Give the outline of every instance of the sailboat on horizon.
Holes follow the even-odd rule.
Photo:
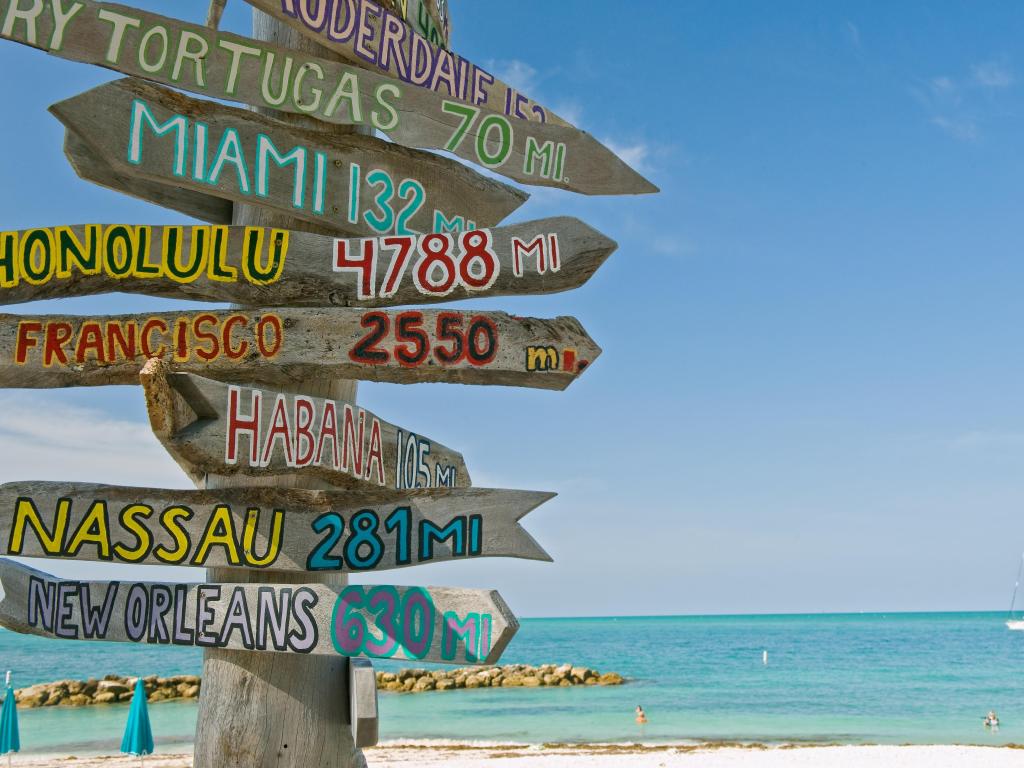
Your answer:
[[[1022,575],[1024,575],[1024,554],[1022,554],[1021,561],[1011,600],[1011,604],[1008,618],[1005,623],[1010,630],[1020,631],[1024,631],[1024,619],[1014,619],[1015,601],[1021,581]]]

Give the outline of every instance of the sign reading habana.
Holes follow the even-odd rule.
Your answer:
[[[363,135],[340,135],[303,129],[253,112],[202,101],[139,80],[123,78],[53,105],[50,110],[105,163],[124,175],[263,207],[351,235],[407,234],[494,226],[520,206],[529,196],[505,184],[484,177],[459,162]]]
[[[0,485],[0,553],[7,556],[160,565],[316,572],[366,572],[478,557],[505,557],[549,561],[550,557],[519,523],[520,519],[554,495],[549,493],[484,489],[411,490],[399,493],[378,491],[320,491],[274,488],[238,488],[215,490],[171,490],[78,483],[26,482]]]
[[[474,297],[552,293],[574,288],[585,282],[615,249],[615,243],[575,218],[553,218],[507,227],[454,234],[410,235],[344,240],[311,233],[253,227],[203,226],[83,225],[0,232],[0,304],[112,292],[126,292],[250,305],[307,306],[384,306],[440,302]]]
[[[408,489],[471,486],[469,473],[460,454],[431,439],[389,423],[361,407],[346,402],[231,385],[189,374],[168,372],[165,362],[155,359],[148,362],[140,375],[152,429],[163,445],[188,474],[199,480],[209,474],[260,476],[294,474],[321,479],[335,486]]]
[[[45,51],[64,59],[93,64],[205,96],[309,116],[334,124],[356,124],[381,131],[402,146],[448,150],[471,162],[523,183],[557,187],[589,194],[635,194],[656,191],[652,185],[592,136],[571,126],[548,125],[512,120],[502,113],[396,81],[390,77],[260,41],[110,3],[60,0],[0,0],[0,37]],[[433,21],[420,0],[398,0],[405,14],[414,14],[417,28],[433,30]]]
[[[564,389],[594,361],[601,351],[574,317],[562,317],[548,320],[469,310],[393,310],[268,308],[151,313],[140,315],[78,316],[32,316],[0,315],[0,387],[44,388],[135,383],[147,358],[165,358],[177,371],[271,386],[296,385],[307,379],[323,376],[400,383],[440,382]]]
[[[518,629],[518,621],[496,591],[425,587],[361,586],[333,587],[322,584],[192,584],[121,581],[106,582],[63,580],[6,559],[0,559],[0,625],[16,632],[66,640],[103,641],[285,653],[403,659],[454,664],[494,664]]]

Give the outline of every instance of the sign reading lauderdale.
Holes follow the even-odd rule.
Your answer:
[[[304,654],[364,656],[459,664],[493,664],[518,629],[518,622],[496,591],[424,587],[363,586],[331,587],[324,584],[167,584],[147,582],[90,582],[65,580],[0,558],[0,625],[18,632],[70,640],[112,641]]]
[[[615,248],[617,244],[578,220],[566,217],[540,220],[514,226],[452,234],[410,235],[344,240],[311,233],[253,227],[167,226],[101,224],[0,231],[0,304],[119,291],[252,305],[323,306],[382,306],[439,302],[473,297],[553,293],[574,288],[588,280]]]
[[[482,106],[465,104],[460,93],[444,95],[394,81],[391,77],[305,54],[273,44],[234,35],[120,5],[82,0],[39,0],[35,2],[0,0],[0,37],[40,49],[66,59],[95,64],[126,74],[208,96],[275,110],[308,115],[329,123],[356,124],[380,130],[402,146],[448,150],[467,160],[524,183],[562,188],[589,194],[653,193],[657,189],[589,134],[566,125],[525,124]],[[418,26],[431,23],[429,15],[409,4],[405,10],[415,12]],[[402,22],[410,38],[421,38]]]
[[[400,493],[329,491],[264,488],[183,491],[70,483],[25,482],[0,485],[0,553],[9,556],[99,561],[138,564],[317,572],[354,572],[386,570],[433,562],[482,557],[505,557],[549,561],[550,557],[518,522],[555,494],[538,492],[482,489],[417,490]]]
[[[263,207],[351,234],[398,234],[473,229],[495,225],[528,199],[525,193],[484,177],[460,163],[430,153],[409,149],[368,136],[332,134],[306,130],[248,111],[193,99],[140,80],[125,79],[101,86],[52,106],[51,111],[108,166],[128,176]]]

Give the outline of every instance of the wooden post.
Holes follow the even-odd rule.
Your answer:
[[[345,657],[314,657],[208,649],[204,652],[203,681],[195,743],[194,768],[355,768],[366,764],[355,744],[349,722],[349,663]],[[253,37],[333,59],[338,57],[260,11],[254,10]],[[344,586],[346,575],[315,576],[301,573],[267,573],[226,568],[210,568],[208,574],[210,582],[320,582]],[[248,205],[234,205],[234,224],[318,231],[314,225]],[[207,475],[205,487],[213,489],[238,485],[255,486],[330,487],[314,481],[285,476],[275,480]],[[306,381],[301,388],[303,394],[355,402],[355,381],[322,379]],[[342,131],[358,129],[319,123],[313,119],[270,113],[283,120],[318,130]]]

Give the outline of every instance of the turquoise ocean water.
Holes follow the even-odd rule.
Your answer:
[[[1024,632],[1007,631],[1002,613],[947,614],[891,614],[569,619],[526,620],[502,662],[572,662],[627,675],[630,684],[617,688],[490,689],[415,695],[381,694],[382,739],[443,739],[538,743],[547,742],[734,740],[773,742],[1024,744]],[[199,673],[202,655],[191,649],[50,641],[0,631],[0,666],[15,670],[17,686],[57,679],[122,674]],[[43,709],[21,711],[22,743],[25,751],[81,753],[116,749],[127,715],[126,705],[75,709]],[[197,710],[195,703],[155,703],[150,710],[159,749],[190,742]],[[986,730],[981,721],[987,710],[995,708],[1003,723],[997,734]],[[647,710],[651,722],[642,729],[633,722],[633,708],[639,703]],[[382,662],[377,668],[394,669],[404,665]],[[764,649],[769,653],[767,667],[761,662]]]

